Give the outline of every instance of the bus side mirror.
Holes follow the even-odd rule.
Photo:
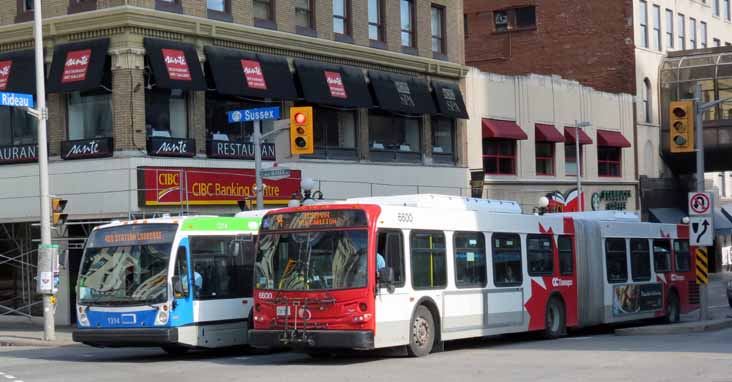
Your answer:
[[[393,293],[394,289],[395,276],[394,269],[390,267],[385,267],[378,271],[378,275],[377,280],[381,287],[386,287],[389,293]]]
[[[184,290],[182,282],[180,278],[180,276],[173,276],[171,279],[173,287],[173,290],[175,297],[183,297],[184,295]]]

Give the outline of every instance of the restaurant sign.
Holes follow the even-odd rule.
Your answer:
[[[21,145],[0,147],[0,164],[10,164],[34,162],[38,160],[38,146],[35,144],[24,144],[26,145]]]
[[[255,169],[201,168],[160,167],[138,167],[138,203],[141,207],[148,206],[207,205],[236,205],[238,201],[255,197]],[[264,200],[265,204],[274,205],[287,205],[293,193],[300,193],[301,172],[297,170],[291,170],[291,176],[285,179],[265,181]]]
[[[255,153],[254,144],[250,142],[209,140],[207,143],[207,157],[211,158],[224,159],[254,160]],[[262,159],[266,161],[272,161],[276,160],[275,145],[270,143],[262,143]]]

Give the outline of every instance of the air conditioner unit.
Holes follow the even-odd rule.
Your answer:
[[[508,14],[504,11],[499,11],[501,12],[496,12],[494,13],[495,19],[495,25],[498,27],[503,27],[507,26],[509,21],[508,18]]]

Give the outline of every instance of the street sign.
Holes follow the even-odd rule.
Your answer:
[[[700,284],[708,285],[708,252],[707,248],[697,248],[695,252],[696,256],[696,283],[702,285]]]
[[[28,107],[32,108],[34,105],[33,95],[24,93],[0,92],[0,106],[21,107]]]
[[[689,216],[702,216],[711,214],[711,209],[712,203],[711,194],[702,192],[690,192],[689,195]]]
[[[714,232],[712,222],[712,218],[709,216],[697,216],[695,217],[690,217],[690,241],[691,245],[696,247],[705,246],[713,246]]]
[[[280,107],[268,107],[266,108],[245,109],[239,110],[235,110],[227,112],[228,120],[229,123],[235,123],[268,120],[277,120],[281,119]]]
[[[276,167],[264,169],[261,172],[263,178],[270,180],[279,180],[284,179],[290,177],[291,173],[290,169],[286,168]]]

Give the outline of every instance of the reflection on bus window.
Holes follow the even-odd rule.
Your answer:
[[[569,236],[559,236],[557,240],[559,256],[560,275],[572,275],[574,262],[573,255],[573,251],[572,238]]]
[[[383,256],[386,266],[392,268],[394,272],[394,287],[402,287],[405,285],[404,268],[404,259],[402,235],[400,231],[380,231],[378,235],[377,254],[381,254]]]
[[[631,251],[631,265],[632,281],[649,281],[651,277],[651,272],[649,248],[649,243],[647,239],[631,239],[630,243]]]
[[[627,281],[627,252],[625,239],[614,238],[614,239],[606,239],[606,254],[607,278],[609,283],[619,283]]]
[[[487,274],[484,237],[482,233],[478,232],[457,232],[454,236],[454,256],[456,276],[456,285],[458,288],[481,287],[485,287],[487,280]]]
[[[653,247],[654,269],[656,273],[663,273],[671,271],[671,245],[669,240],[654,240]]]
[[[180,281],[182,288],[182,294],[176,294],[175,298],[181,298],[188,297],[189,293],[188,276],[188,264],[185,247],[179,247],[177,252],[175,266],[174,271],[174,275],[178,277]]]
[[[493,261],[494,275],[494,282],[496,286],[513,286],[520,285],[522,281],[521,245],[519,235],[515,234],[494,234],[492,238]]]
[[[688,240],[674,240],[674,249],[676,264],[676,272],[686,272],[690,271],[690,253],[689,244]]]
[[[447,283],[445,237],[443,232],[435,232],[413,231],[410,238],[411,256],[412,282],[414,289],[434,289],[446,287]]]
[[[528,272],[530,276],[536,276],[553,275],[553,256],[552,237],[547,235],[527,235],[527,254]]]
[[[251,295],[252,247],[252,242],[238,241],[235,237],[227,236],[191,236],[190,243],[194,297],[198,299],[220,299],[246,297]]]

